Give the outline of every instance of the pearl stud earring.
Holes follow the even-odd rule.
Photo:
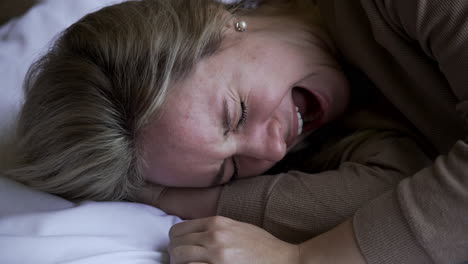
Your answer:
[[[247,23],[244,21],[239,21],[235,23],[235,30],[239,32],[243,32],[245,31],[247,27]]]

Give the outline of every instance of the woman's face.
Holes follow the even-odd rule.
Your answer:
[[[220,51],[198,63],[192,74],[185,79],[175,84],[173,91],[167,98],[166,108],[161,118],[154,121],[145,132],[144,157],[147,166],[144,171],[147,181],[168,186],[187,187],[206,187],[227,182],[234,177],[246,177],[258,175],[267,170],[284,157],[288,150],[298,142],[309,132],[335,118],[344,111],[348,101],[348,84],[337,63],[327,51],[323,41],[299,27],[290,28],[279,25],[271,25],[270,29],[255,30],[255,28],[242,33],[230,32]],[[300,119],[304,119],[303,126]]]

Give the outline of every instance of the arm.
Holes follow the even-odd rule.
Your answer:
[[[431,162],[417,144],[407,137],[395,132],[382,132],[361,140],[356,140],[341,154],[343,163],[338,169],[315,174],[302,173],[296,171],[278,175],[261,176],[236,180],[227,185],[202,189],[197,188],[189,189],[171,188],[157,201],[147,198],[144,202],[160,208],[170,214],[174,214],[187,219],[199,218],[211,216],[218,214],[262,227],[276,236],[284,240],[297,243],[324,232],[353,216],[357,209],[371,200],[391,189],[404,178],[413,174],[418,170]],[[151,197],[150,189],[147,196]]]
[[[297,258],[303,263],[366,263],[359,250],[355,239],[351,221],[347,220],[358,207],[396,185],[401,178],[412,174],[420,168],[430,163],[417,145],[409,139],[392,133],[382,133],[357,144],[349,152],[343,154],[349,158],[338,170],[315,174],[302,174],[297,172],[278,176],[263,176],[239,180],[230,185],[231,190],[224,188],[223,195],[230,198],[220,202],[242,220],[268,228],[273,222],[269,219],[285,220],[287,224],[281,223],[272,230],[278,237],[293,242],[308,240],[298,245],[290,244],[279,240],[263,230],[252,225],[223,218],[206,218],[189,221],[174,226],[171,235],[170,254],[175,260],[186,261],[196,261],[214,258],[215,263],[238,263],[238,261],[249,263],[249,259],[263,260],[267,263],[294,263],[291,258],[285,262],[283,257],[294,258],[294,252],[299,251]],[[184,214],[202,211],[208,215],[191,215],[195,217],[202,217],[215,214],[203,210],[216,204],[213,197],[209,198],[213,193],[218,196],[222,187],[216,187],[203,190],[197,189],[170,189],[158,205],[175,214]],[[293,206],[288,202],[284,202],[284,198],[303,198],[308,195],[308,199],[295,199],[301,203]],[[311,239],[309,238],[327,230],[331,230]],[[314,189],[303,188],[304,182]],[[236,252],[235,256],[228,257],[230,252]],[[226,256],[226,259],[215,259],[220,256]],[[338,223],[337,227],[331,220]]]
[[[262,176],[237,180],[223,188],[218,205],[218,214],[262,227],[277,237],[286,241],[295,243],[300,242],[329,230],[340,223],[352,217],[357,210],[369,201],[394,188],[402,179],[411,175],[423,167],[429,165],[430,161],[416,144],[407,137],[398,136],[394,133],[381,133],[373,136],[348,148],[341,157],[344,161],[338,169],[315,174],[304,173],[295,171],[273,176]]]
[[[361,250],[369,263],[461,263],[468,260],[468,211],[467,207],[468,201],[468,146],[465,141],[458,141],[446,155],[439,157],[432,166],[417,173],[412,177],[404,180],[396,190],[379,198],[359,210],[354,219],[355,232]],[[468,27],[466,20],[468,9],[468,2],[461,0],[446,1],[436,0],[393,0],[369,0],[361,1],[371,21],[373,21],[374,33],[382,46],[386,46],[385,39],[390,38],[385,35],[394,32],[411,43],[418,44],[424,54],[436,62],[449,84],[456,101],[453,105],[467,125],[468,99]],[[391,53],[393,47],[387,47]]]
[[[459,110],[467,122],[468,108],[462,106],[468,99],[468,89],[465,88],[468,83],[468,54],[467,50],[468,46],[468,24],[465,22],[468,14],[468,3],[463,0],[374,0],[364,0],[362,5],[370,17],[375,18],[378,12],[380,16],[380,23],[385,23],[391,26],[400,36],[418,44],[421,48],[425,55],[436,62],[449,83],[453,93],[459,102]],[[375,31],[374,34],[379,35]]]

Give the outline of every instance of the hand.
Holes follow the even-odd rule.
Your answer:
[[[183,219],[191,219],[207,217],[216,215],[218,201],[222,187],[218,186],[207,188],[182,188],[161,187],[161,186],[148,183],[141,193],[139,201],[140,202],[154,206],[164,211],[168,214],[177,216]]]
[[[301,263],[341,264],[339,263],[348,264],[366,264],[366,261],[359,248],[355,236],[352,220],[350,219],[340,224],[331,230],[309,240],[299,245]]]
[[[298,246],[281,241],[262,229],[253,225],[236,221],[231,219],[219,216],[188,221],[177,224],[172,227],[169,233],[170,238],[169,253],[171,257],[171,264],[188,263],[193,263],[240,264],[246,263],[267,264],[282,264],[286,263],[290,264],[299,263],[299,250]]]

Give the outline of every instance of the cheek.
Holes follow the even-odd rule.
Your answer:
[[[167,186],[176,187],[207,187],[211,185],[214,176],[213,172],[219,168],[218,159],[219,155],[216,148],[219,144],[210,139],[216,137],[209,131],[217,131],[209,126],[203,119],[189,118],[179,122],[176,114],[172,114],[168,113],[148,128],[142,142],[144,144],[142,156],[145,162],[142,165],[145,179],[150,182]]]
[[[191,187],[195,188],[202,187],[208,187],[212,184],[213,179],[206,174],[194,174],[190,167],[191,166],[184,166],[184,169],[169,167],[164,170],[149,170],[146,176],[146,181],[153,183],[170,187]]]
[[[350,88],[347,80],[345,76],[341,71],[331,68],[325,68],[325,67],[316,71],[316,74],[311,76],[303,81],[299,86],[304,87],[322,98],[324,110],[323,122],[328,122],[333,120],[344,113],[349,103],[350,93]]]
[[[271,84],[267,83],[260,84],[261,86],[252,90],[249,95],[247,102],[248,110],[248,114],[249,118],[255,118],[261,121],[271,117],[277,110],[283,112],[285,108],[288,113],[290,110],[288,105],[287,98],[291,98],[290,96],[291,88],[289,84],[279,81]]]
[[[211,186],[212,180],[213,179],[206,174],[204,175],[190,175],[189,171],[188,170],[185,174],[173,175],[172,176],[168,183],[171,184],[167,186],[182,187],[192,187],[196,188],[203,187],[207,187]]]
[[[330,70],[325,74],[327,87],[330,89],[330,97],[331,111],[329,114],[329,120],[333,120],[344,113],[347,108],[349,104],[350,96],[350,88],[349,83],[345,76],[341,71],[335,70]]]
[[[210,167],[203,167],[200,165],[208,163],[202,158],[204,157],[202,152],[196,152],[185,149],[178,148],[170,144],[166,141],[151,145],[152,147],[147,146],[151,151],[145,152],[143,171],[146,180],[152,183],[173,187],[208,187],[213,180],[207,172],[214,169]]]

